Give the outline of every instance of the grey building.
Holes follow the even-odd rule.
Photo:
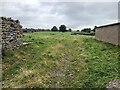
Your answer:
[[[120,45],[120,22],[116,23],[110,24],[109,25],[105,25],[97,27],[96,26],[95,33],[95,38],[98,40],[106,42],[117,45]]]

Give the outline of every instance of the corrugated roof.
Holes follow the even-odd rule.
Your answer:
[[[120,22],[119,22],[117,23],[116,23],[105,25],[99,26],[95,28],[99,28],[106,27],[116,25],[120,25]]]

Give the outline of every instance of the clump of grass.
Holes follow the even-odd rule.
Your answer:
[[[32,37],[30,34],[29,38],[31,39]]]
[[[51,33],[51,35],[56,35],[53,33]]]

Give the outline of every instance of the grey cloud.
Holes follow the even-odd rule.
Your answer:
[[[61,16],[61,14],[65,16],[65,20],[66,19],[69,21],[71,21],[75,23],[90,25],[91,24],[97,24],[97,23],[99,24],[103,22],[104,24],[106,21],[107,20],[117,20],[117,16],[118,16],[117,12],[118,6],[117,8],[117,3],[107,3],[109,2],[105,3],[86,3],[78,2],[80,3],[76,2],[77,3],[70,2],[66,2],[68,3],[61,3],[57,5],[59,5],[57,9],[59,10],[54,10],[56,9],[55,7],[53,11],[59,12],[57,13],[60,14]]]
[[[30,3],[12,2],[6,2],[8,3],[3,6],[4,13],[0,15],[6,16],[10,16],[12,17],[20,20],[24,27],[44,28],[50,28],[54,25],[59,26],[60,24],[64,24],[71,28],[77,28],[81,26],[90,26],[99,25],[103,24],[116,22],[118,18],[118,3],[116,2],[100,2],[102,3],[94,2],[35,2],[34,4]]]

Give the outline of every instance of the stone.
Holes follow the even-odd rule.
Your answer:
[[[110,81],[106,86],[106,89],[109,90],[120,90],[120,80],[114,80]]]

